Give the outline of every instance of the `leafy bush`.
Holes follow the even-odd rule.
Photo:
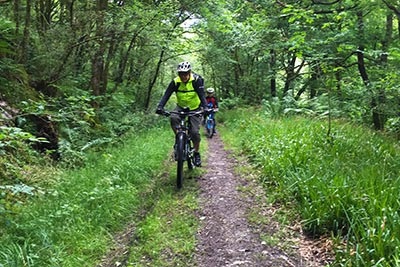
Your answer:
[[[29,197],[37,194],[37,189],[26,184],[33,184],[33,175],[30,168],[27,166],[43,163],[38,156],[38,153],[31,148],[31,144],[39,142],[46,142],[45,138],[37,138],[31,134],[23,131],[20,128],[0,126],[0,131],[0,227],[10,222],[10,218],[19,211],[21,207]]]
[[[231,109],[245,105],[245,103],[243,103],[243,99],[241,97],[237,97],[232,94],[229,97],[221,99],[219,99],[219,107],[222,109],[230,110]]]
[[[38,153],[31,148],[32,143],[48,142],[43,138],[38,138],[27,132],[22,131],[20,128],[12,127],[0,126],[0,182],[5,183],[13,183],[20,180],[24,180],[22,173],[22,169],[24,165],[32,163],[39,163]]]

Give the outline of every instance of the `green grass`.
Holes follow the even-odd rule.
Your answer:
[[[196,187],[191,182],[185,181],[185,186],[183,190],[178,193],[176,190],[173,183],[158,192],[158,198],[153,208],[142,222],[138,225],[135,244],[131,248],[128,266],[189,266],[193,259],[193,254],[195,247],[195,234],[198,227],[198,223],[195,214],[197,208],[197,192]]]
[[[35,196],[18,205],[2,224],[0,240],[0,266],[15,267],[27,266],[34,267],[58,266],[69,267],[95,267],[113,244],[113,235],[123,230],[126,225],[134,225],[135,231],[129,254],[118,256],[126,258],[128,266],[186,266],[192,264],[195,245],[195,236],[198,229],[198,224],[195,214],[197,207],[197,184],[196,179],[206,168],[197,168],[191,171],[187,170],[185,164],[185,176],[193,179],[185,179],[182,190],[176,190],[176,165],[172,157],[173,135],[167,119],[162,126],[150,126],[149,130],[133,133],[124,137],[124,141],[116,145],[88,155],[84,167],[70,170],[43,168],[42,173],[43,177],[39,177],[39,172],[35,173],[35,185],[41,185],[39,194],[35,188]],[[206,137],[200,149],[205,150]]]
[[[175,163],[170,160],[173,138],[167,122],[163,127],[153,126],[150,131],[138,132],[126,137],[124,142],[90,155],[84,167],[73,171],[52,170],[42,174],[47,180],[37,184],[35,195],[30,197],[29,204],[17,203],[2,224],[0,240],[0,266],[61,266],[65,267],[86,266],[95,266],[112,244],[112,235],[122,230],[124,226],[133,222],[136,228],[134,239],[126,266],[187,266],[193,264],[193,255],[195,247],[195,235],[198,225],[195,215],[197,208],[197,185],[195,179],[184,180],[183,190],[177,191],[175,187]],[[398,143],[362,127],[338,121],[333,123],[332,137],[327,138],[327,122],[311,118],[289,117],[271,120],[258,110],[246,111],[237,110],[220,113],[218,130],[229,147],[247,157],[255,168],[271,202],[280,203],[298,213],[306,233],[316,236],[329,234],[337,241],[335,266],[397,266],[400,262],[400,203],[398,199],[400,188],[400,155]],[[187,173],[194,178],[205,171],[206,167]],[[33,177],[35,181],[40,180],[36,172]]]
[[[168,173],[164,178],[164,182],[155,189],[154,195],[156,199],[151,210],[149,210],[145,219],[138,224],[135,238],[135,242],[131,248],[129,260],[127,262],[127,266],[137,267],[142,266],[195,266],[193,255],[194,256],[196,241],[196,234],[199,228],[196,212],[198,209],[198,186],[196,178],[202,175],[206,170],[206,164],[201,168],[196,168],[190,171],[185,167],[183,188],[179,190],[176,187],[176,165],[174,160],[169,164]],[[204,137],[201,146],[201,150],[205,152],[206,140]]]
[[[339,121],[333,123],[331,137],[327,137],[327,122],[311,118],[290,117],[273,120],[268,118],[261,111],[253,110],[251,118],[245,118],[250,113],[239,110],[225,113],[223,118],[226,128],[223,132],[226,141],[240,153],[245,154],[257,168],[261,169],[260,180],[265,186],[271,201],[295,207],[302,219],[304,229],[306,233],[316,236],[329,234],[337,237],[338,242],[346,241],[347,246],[338,246],[336,266],[394,266],[399,264],[400,232],[399,203],[400,187],[400,151],[397,143],[365,128]]]
[[[143,208],[152,205],[151,194],[158,178],[165,169],[164,162],[172,147],[173,139],[172,132],[166,127],[154,127],[152,130],[133,134],[121,143],[100,153],[93,153],[89,158],[85,167],[74,171],[63,172],[53,179],[58,182],[51,188],[43,188],[41,194],[29,204],[21,206],[18,213],[9,218],[0,238],[0,265],[14,267],[27,266],[94,266],[111,244],[112,234],[122,229],[127,222],[136,218]],[[171,140],[170,144],[164,140]]]

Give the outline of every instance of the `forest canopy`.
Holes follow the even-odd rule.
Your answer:
[[[126,117],[133,112],[152,112],[169,80],[174,77],[176,64],[184,60],[191,61],[195,70],[205,78],[206,87],[215,87],[223,107],[230,108],[240,105],[264,105],[269,111],[271,116],[297,114],[344,118],[398,135],[400,131],[400,92],[398,67],[400,62],[400,2],[396,0],[377,0],[237,1],[115,1],[104,0],[90,1],[60,0],[0,1],[0,106],[2,110],[1,127],[7,138],[21,139],[13,127],[40,139],[35,141],[40,151],[48,151],[56,158],[74,151],[80,151],[94,142],[100,143],[124,132],[129,124],[135,121]]]

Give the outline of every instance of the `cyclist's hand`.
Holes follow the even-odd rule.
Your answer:
[[[205,110],[205,114],[208,115],[212,113],[213,111],[213,109],[207,108]]]
[[[163,115],[164,113],[164,109],[159,107],[156,109],[156,114]]]

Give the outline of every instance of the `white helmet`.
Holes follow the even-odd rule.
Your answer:
[[[207,93],[212,94],[214,93],[214,88],[207,88],[206,91]]]
[[[177,68],[177,72],[187,72],[191,70],[191,66],[189,62],[186,61],[184,62],[179,63]]]

